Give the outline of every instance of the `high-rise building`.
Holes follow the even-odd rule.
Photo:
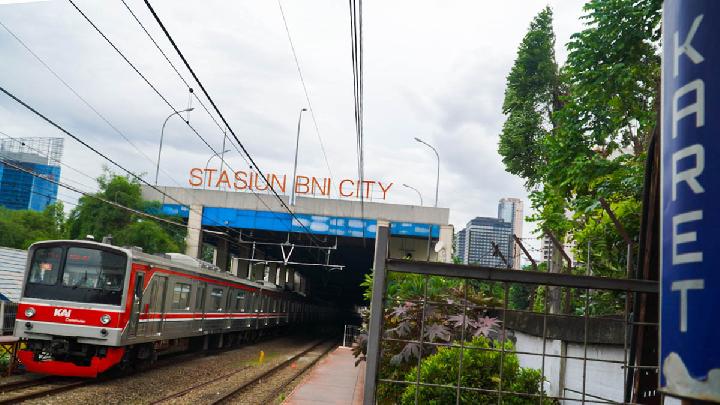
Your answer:
[[[59,163],[62,157],[63,149],[63,138],[9,138],[0,140],[0,206],[12,209],[22,209],[43,210],[46,206],[55,202],[57,198],[58,185],[48,180],[59,181],[60,171]],[[15,166],[24,169],[19,171]]]
[[[510,264],[513,264],[509,260],[513,243],[512,238],[512,224],[503,220],[498,218],[482,217],[477,217],[467,223],[467,226],[456,235],[456,251],[458,256],[464,264],[473,264],[491,267],[507,267],[500,256],[496,254],[493,247],[493,243],[497,244],[498,249]]]
[[[467,230],[463,229],[457,233],[455,236],[454,244],[455,243],[454,250],[455,256],[461,259],[463,263],[466,263],[465,259],[466,243],[466,231]]]
[[[512,228],[511,239],[513,234],[517,235],[521,239],[523,235],[523,223],[524,219],[523,210],[523,204],[522,200],[515,198],[503,198],[499,201],[498,208],[498,217],[511,224]],[[521,269],[522,251],[513,241],[511,248],[512,268],[517,269]]]

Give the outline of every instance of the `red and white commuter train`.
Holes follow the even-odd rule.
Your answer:
[[[284,289],[243,279],[224,272],[213,270],[186,256],[151,255],[137,250],[89,241],[61,240],[36,243],[30,247],[22,292],[15,325],[15,335],[26,341],[26,348],[18,354],[27,371],[55,375],[93,377],[113,367],[124,367],[153,362],[159,354],[193,348],[220,347],[255,338],[275,328],[296,324],[328,320],[334,312],[324,305],[313,304],[301,295]]]

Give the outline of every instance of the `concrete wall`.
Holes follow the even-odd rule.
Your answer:
[[[396,236],[391,237],[389,243],[389,257],[401,259],[406,258],[409,253],[414,260],[452,263],[453,247],[452,239],[453,235],[453,229],[452,225],[442,225],[439,232],[440,236],[439,240],[429,240],[424,238]],[[440,249],[437,253],[438,242]]]
[[[581,395],[564,389],[565,388],[581,392],[583,387],[583,361],[578,359],[564,359],[564,365],[560,358],[554,357],[545,357],[545,373],[547,381],[544,387],[551,396],[563,396],[569,398],[581,398]],[[613,401],[623,402],[624,371],[621,364],[589,361],[586,364],[586,378],[585,393]],[[622,345],[594,345],[588,345],[587,352],[587,357],[596,359],[624,361],[624,349]],[[553,339],[546,342],[545,353],[552,355],[559,355],[564,351],[566,356],[584,357],[584,348],[582,344]],[[543,354],[543,338],[515,331],[516,351]],[[542,368],[542,356],[536,355],[518,354],[521,367]],[[573,404],[578,402],[567,400],[565,404]],[[586,396],[586,399],[598,399],[594,398]]]
[[[158,201],[168,204],[177,204],[177,200],[186,205],[199,205],[211,207],[221,207],[262,211],[287,212],[273,195],[265,194],[254,194],[247,192],[232,192],[174,187],[157,187],[173,199],[166,197],[159,192],[147,186],[142,186],[143,199]],[[365,201],[364,206],[364,218],[381,218],[395,222],[407,222],[445,224],[449,223],[449,208],[424,207],[372,202]],[[298,213],[327,216],[349,217],[358,218],[362,217],[361,205],[359,201],[319,198],[297,197],[296,205],[293,210]],[[288,203],[288,197],[281,196],[284,202]]]

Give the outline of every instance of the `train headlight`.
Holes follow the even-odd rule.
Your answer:
[[[111,320],[111,316],[107,314],[105,314],[100,317],[100,321],[103,325],[107,325]]]
[[[36,312],[34,308],[30,307],[29,307],[25,309],[24,313],[27,318],[32,318],[35,314]]]

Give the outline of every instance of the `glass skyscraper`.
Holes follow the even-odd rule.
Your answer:
[[[512,238],[512,224],[503,220],[498,218],[482,217],[477,217],[467,223],[467,226],[456,235],[456,251],[458,256],[464,264],[472,264],[493,267],[503,268],[507,267],[500,256],[496,254],[493,248],[493,243],[497,244],[499,250],[512,266],[511,255],[513,243]]]
[[[58,185],[53,182],[60,179],[60,162],[63,150],[63,138],[10,138],[0,140],[0,206],[16,210],[27,209],[40,211],[57,200]]]

